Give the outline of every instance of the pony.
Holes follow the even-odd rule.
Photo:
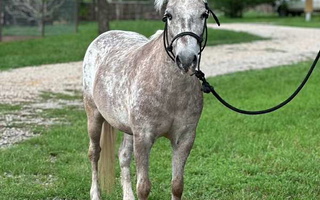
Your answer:
[[[144,36],[134,32],[122,31],[108,31],[97,37],[89,46],[84,57],[83,68],[83,94],[85,110],[87,115],[88,134],[90,139],[89,150],[89,157],[92,168],[92,182],[90,192],[91,200],[101,200],[100,188],[98,179],[114,172],[115,153],[114,149],[116,132],[120,130],[123,134],[123,140],[118,153],[121,172],[121,183],[123,191],[123,199],[128,200],[136,199],[131,186],[130,164],[133,153],[136,164],[136,174],[137,178],[136,191],[138,199],[147,200],[151,189],[149,177],[149,155],[152,147],[157,138],[165,137],[170,140],[173,152],[172,161],[172,200],[178,200],[182,197],[184,181],[184,168],[194,142],[196,134],[196,130],[203,106],[203,95],[199,80],[193,75],[199,62],[199,55],[202,50],[200,45],[208,13],[207,4],[202,0],[170,0],[166,2],[162,0],[155,0],[155,6],[158,11],[165,7],[165,12],[163,20],[166,24],[164,31],[159,31],[149,39]],[[115,182],[112,177],[108,177],[105,181],[100,181],[100,184],[107,183],[111,185]],[[101,175],[98,171],[104,171]]]

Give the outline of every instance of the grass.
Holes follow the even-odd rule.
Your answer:
[[[78,91],[72,91],[74,94],[73,95],[62,93],[43,92],[40,95],[40,97],[44,100],[54,99],[67,100],[82,99],[82,93]]]
[[[23,107],[20,105],[16,105],[4,104],[0,104],[0,114],[5,114],[7,112],[16,111],[21,109]]]
[[[40,31],[38,26],[7,26],[3,28],[3,33],[2,31],[3,36],[28,36],[41,36],[41,31]],[[45,34],[46,36],[53,35],[57,35],[67,33],[71,33],[75,31],[75,25],[73,24],[62,24],[58,25],[46,25],[45,28]]]
[[[313,14],[311,21],[307,22],[306,23],[305,18],[304,16],[296,17],[291,17],[293,16],[287,17],[280,17],[274,14],[271,14],[259,15],[256,13],[246,13],[243,18],[231,18],[219,17],[221,24],[226,23],[266,23],[270,24],[287,26],[302,27],[316,28],[320,28],[320,15]],[[210,19],[210,22],[214,23],[214,21]]]
[[[10,69],[19,67],[44,64],[68,62],[75,61],[79,61],[83,59],[87,47],[97,35],[97,25],[94,23],[84,23],[79,26],[79,34],[73,34],[54,36],[49,36],[42,39],[34,39],[26,41],[18,41],[14,42],[0,43],[0,70]],[[232,43],[249,42],[263,38],[242,32],[236,32],[221,30],[209,30],[208,45],[214,45],[226,43]],[[155,33],[156,30],[163,29],[163,22],[159,21],[115,21],[111,23],[111,29],[128,30],[138,32],[147,36],[148,37]]]
[[[271,114],[260,116],[247,116],[234,113],[228,110],[219,103],[210,95],[205,95],[205,107],[198,128],[196,141],[186,167],[184,199],[206,200],[217,199],[309,199],[320,199],[320,175],[319,171],[320,153],[320,117],[318,84],[320,80],[320,72],[316,70],[310,81],[294,101],[282,109]],[[43,129],[41,136],[25,141],[20,144],[7,149],[0,150],[0,196],[4,199],[88,199],[90,183],[90,168],[87,156],[88,138],[86,134],[86,118],[83,110],[73,109],[50,110],[46,111],[55,117],[65,118],[69,125],[56,125],[48,129]],[[243,72],[208,79],[219,93],[234,105],[247,109],[260,109],[271,106],[286,98],[299,84],[311,63],[306,62],[296,65],[262,70]],[[168,139],[158,139],[151,153],[150,173],[153,186],[150,199],[170,199],[171,159],[171,149]],[[121,191],[119,177],[119,169],[117,165],[117,186],[115,192],[108,199],[121,199]],[[119,146],[121,136],[117,141]],[[59,99],[59,94],[54,96]]]

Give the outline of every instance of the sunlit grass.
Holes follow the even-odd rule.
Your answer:
[[[275,14],[258,15],[257,13],[251,14],[250,13],[243,16],[245,17],[242,18],[226,18],[222,16],[220,18],[221,23],[264,23],[276,25],[290,26],[299,27],[320,28],[320,16],[317,12],[312,16],[311,20],[307,22],[304,15],[300,16],[292,17],[294,16],[284,17],[280,17]],[[213,23],[213,19],[211,22]]]

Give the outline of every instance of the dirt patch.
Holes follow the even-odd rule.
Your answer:
[[[20,110],[10,111],[0,115],[0,148],[5,148],[20,142],[29,138],[35,137],[41,134],[33,131],[34,128],[39,126],[46,127],[56,124],[65,124],[66,122],[62,119],[47,117],[43,116],[46,110],[51,109],[68,109],[68,106],[74,106],[82,108],[82,102],[79,100],[54,100],[50,99],[46,101],[25,104]]]

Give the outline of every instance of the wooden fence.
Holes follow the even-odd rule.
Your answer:
[[[149,2],[141,2],[137,1],[133,2],[128,1],[126,2],[112,2],[110,5],[110,18],[118,20],[123,19],[160,19],[160,14],[156,11],[155,10],[153,4]]]
[[[149,1],[116,1],[118,2],[113,2],[109,3],[109,18],[112,20],[127,20],[146,19],[150,19],[157,20],[161,19],[161,17],[160,13],[156,11],[154,7],[153,2]],[[92,2],[94,3],[81,3],[80,8],[83,12],[80,11],[80,20],[96,21],[97,17],[97,9],[95,1]]]

